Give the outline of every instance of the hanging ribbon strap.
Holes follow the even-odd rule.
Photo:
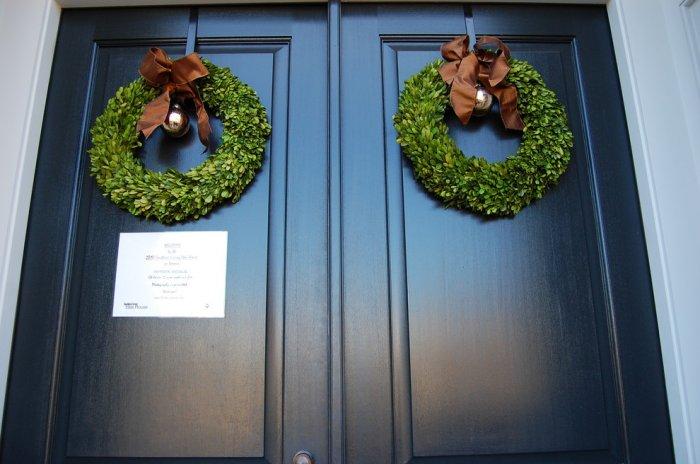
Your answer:
[[[479,83],[499,101],[501,118],[505,127],[509,129],[522,131],[524,127],[522,120],[517,110],[517,90],[514,85],[504,81],[509,71],[508,60],[510,56],[509,47],[496,37],[486,36],[479,38],[473,52],[469,52],[469,36],[457,36],[451,41],[442,45],[441,50],[442,55],[446,62],[440,67],[440,73],[443,79],[450,87],[450,100],[454,110],[462,123],[466,125],[470,118],[476,102],[477,84]],[[487,45],[498,47],[496,53],[483,47]]]
[[[192,53],[175,61],[171,60],[162,49],[153,47],[146,54],[141,64],[139,72],[150,85],[156,87],[161,87],[162,93],[156,98],[147,104],[136,128],[148,138],[153,131],[165,121],[170,107],[171,95],[177,95],[185,99],[191,99],[194,103],[197,115],[199,139],[203,145],[208,146],[211,129],[208,116],[201,99],[194,84],[194,80],[209,75],[208,71],[196,53]]]

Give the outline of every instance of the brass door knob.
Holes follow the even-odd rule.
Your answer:
[[[299,451],[294,455],[292,460],[292,464],[315,464],[315,461],[313,457],[309,452],[305,451]]]

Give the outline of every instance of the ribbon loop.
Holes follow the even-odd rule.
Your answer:
[[[146,105],[144,112],[137,124],[137,129],[147,138],[165,121],[170,107],[171,96],[176,95],[187,100],[191,99],[194,103],[197,115],[199,139],[203,145],[208,146],[211,129],[208,116],[201,99],[194,84],[194,80],[209,75],[208,71],[197,54],[193,53],[174,61],[160,48],[153,47],[146,53],[140,67],[139,72],[149,85],[162,88],[162,93]]]
[[[454,110],[462,123],[466,125],[471,117],[476,101],[477,85],[480,84],[496,98],[499,102],[501,117],[505,127],[509,129],[522,131],[525,126],[517,110],[517,90],[513,84],[506,83],[505,79],[510,69],[508,63],[510,56],[510,50],[499,38],[491,36],[483,36],[478,39],[473,51],[469,51],[469,36],[457,36],[449,42],[442,45],[441,53],[446,62],[440,68],[441,77],[450,87],[450,100]],[[497,47],[495,52],[486,48],[489,44]]]

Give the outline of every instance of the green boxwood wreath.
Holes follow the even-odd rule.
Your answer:
[[[216,66],[207,60],[202,59],[210,75],[195,81],[203,101],[222,121],[223,131],[218,149],[201,164],[185,173],[171,169],[161,172],[149,171],[133,153],[143,145],[136,127],[147,103],[158,95],[159,90],[150,86],[141,78],[117,90],[91,128],[92,146],[89,150],[91,164],[90,171],[104,195],[117,205],[135,215],[155,219],[165,224],[199,218],[205,215],[223,201],[237,202],[262,165],[265,144],[271,130],[264,107],[253,89],[241,81],[226,68]]]
[[[518,95],[518,109],[525,125],[520,146],[516,153],[501,162],[490,163],[482,157],[464,155],[450,136],[444,119],[446,108],[449,104],[448,87],[438,73],[442,60],[433,62],[407,80],[399,101],[399,107],[393,121],[398,134],[397,141],[412,164],[415,176],[427,190],[449,207],[465,209],[488,216],[511,216],[533,201],[542,197],[546,190],[557,182],[570,161],[573,136],[568,126],[566,114],[553,91],[546,86],[541,76],[529,63],[511,58],[509,62],[510,71],[506,79],[517,87]]]

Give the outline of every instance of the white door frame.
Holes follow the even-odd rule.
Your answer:
[[[569,0],[564,3],[605,4],[608,12],[629,130],[654,290],[676,458],[678,463],[699,464],[700,440],[700,273],[700,85],[700,0]],[[11,57],[13,71],[3,70],[0,80],[5,108],[0,113],[0,252],[0,405],[4,402],[27,222],[42,121],[61,9],[69,7],[87,7],[233,3],[216,0],[0,0],[0,56]],[[512,3],[528,3],[520,0],[500,1]]]

